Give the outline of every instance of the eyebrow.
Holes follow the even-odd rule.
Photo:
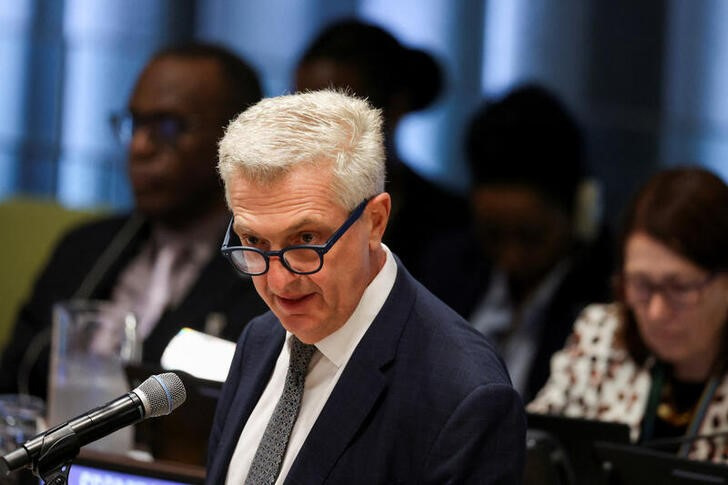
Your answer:
[[[290,226],[283,231],[284,234],[290,234],[298,232],[305,226],[313,224],[318,224],[321,222],[308,218],[304,218],[304,219]],[[252,234],[259,236],[257,232],[252,230],[246,226],[235,222],[233,224],[233,229],[237,234],[241,233]]]
[[[649,280],[652,282],[673,282],[684,283],[686,279],[697,279],[701,277],[700,275],[686,275],[681,273],[673,272],[668,273],[655,277],[643,270],[625,270],[624,272],[627,277],[638,277]]]

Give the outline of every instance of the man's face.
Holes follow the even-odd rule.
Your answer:
[[[128,169],[137,209],[148,217],[176,226],[183,225],[199,214],[203,214],[213,206],[222,204],[222,189],[216,171],[216,144],[224,124],[224,99],[225,87],[219,65],[212,60],[165,57],[152,62],[143,72],[129,101],[129,109],[135,118],[141,121],[134,133],[129,149]]]
[[[348,319],[357,305],[364,291],[384,263],[384,255],[380,242],[389,212],[389,194],[380,194],[369,202],[361,217],[348,229],[325,256],[323,267],[319,272],[308,275],[295,274],[286,269],[277,257],[271,258],[268,273],[251,277],[258,292],[285,328],[306,343],[315,343],[340,328]],[[348,217],[349,211],[338,203],[330,184],[332,176],[328,168],[305,166],[296,169],[280,180],[268,185],[255,184],[238,175],[233,175],[226,184],[234,217],[234,230],[243,245],[256,247],[263,250],[277,250],[297,244],[323,244]]]
[[[480,186],[474,190],[471,198],[477,230],[485,257],[508,275],[509,280],[516,290],[527,291],[533,288],[540,280],[564,255],[569,246],[571,226],[569,216],[531,188],[514,185]]]

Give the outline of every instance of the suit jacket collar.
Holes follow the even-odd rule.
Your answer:
[[[416,291],[415,282],[397,259],[398,268],[396,281],[384,305],[357,347],[306,440],[289,472],[286,483],[310,483],[312,477],[316,477],[316,481],[324,481],[332,468],[375,405],[380,395],[387,387],[389,380],[387,372],[388,365],[394,360],[401,335],[407,322],[415,300]]]

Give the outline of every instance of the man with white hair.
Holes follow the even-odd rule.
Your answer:
[[[242,113],[229,126],[219,146],[219,169],[233,216],[222,250],[240,274],[251,276],[257,291],[272,310],[250,322],[241,336],[218,406],[210,440],[207,483],[518,483],[521,479],[525,445],[525,417],[521,400],[511,386],[507,371],[490,344],[460,317],[415,281],[382,241],[392,203],[384,188],[385,171],[381,113],[364,101],[341,92],[324,90],[265,99]]]

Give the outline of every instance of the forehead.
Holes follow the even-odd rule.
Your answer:
[[[656,276],[683,275],[690,276],[703,274],[704,270],[656,239],[642,232],[633,234],[627,239],[625,249],[625,272],[638,272]]]
[[[257,230],[274,232],[305,220],[324,222],[336,219],[340,213],[347,213],[336,197],[330,183],[333,177],[331,171],[318,166],[305,165],[296,168],[281,178],[269,183],[259,183],[248,179],[239,173],[232,175],[226,185],[236,228],[243,227]]]
[[[134,89],[129,104],[132,110],[140,112],[175,112],[202,113],[222,106],[225,90],[225,85],[220,66],[216,61],[209,59],[186,58],[169,56],[158,59],[149,64],[142,73]]]
[[[503,219],[508,221],[516,218],[537,217],[543,212],[553,210],[553,206],[537,191],[529,187],[518,185],[494,185],[478,187],[474,190],[472,196],[473,207],[480,216],[490,219]]]

